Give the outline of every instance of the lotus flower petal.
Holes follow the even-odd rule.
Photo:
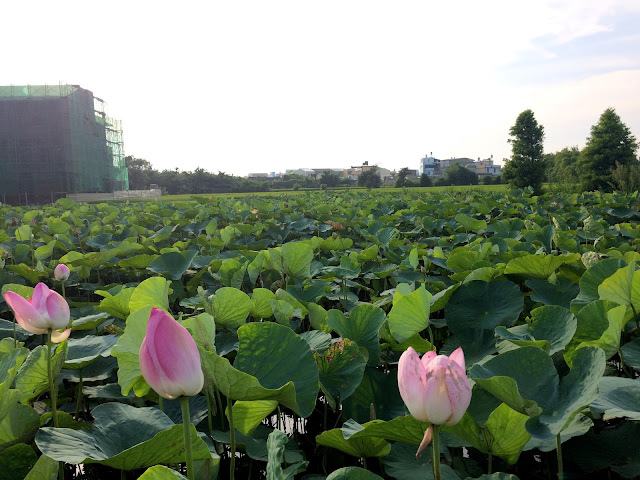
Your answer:
[[[201,367],[199,353],[195,342],[187,330],[164,311],[153,307],[147,327],[147,332],[141,346],[139,358],[142,375],[150,386],[160,395],[165,398],[172,399],[181,396],[189,396],[198,394],[203,387],[204,379]]]
[[[423,396],[424,392],[425,377],[426,373],[418,355],[413,348],[409,347],[409,349],[403,353],[399,361],[398,368],[398,385],[400,393],[410,413],[416,418],[423,421],[427,421],[423,408],[424,400]]]
[[[398,384],[401,395],[411,415],[422,421],[427,421],[435,425],[453,425],[459,422],[469,405],[471,398],[471,387],[465,372],[465,364],[464,353],[460,347],[449,356],[443,355],[438,355],[433,351],[425,353],[421,360],[413,349],[409,348],[402,354],[398,366]]]
[[[63,330],[52,330],[52,332],[51,339],[52,343],[59,343],[65,340],[69,337],[71,330],[72,329],[67,329]]]
[[[70,274],[70,271],[68,267],[64,264],[58,264],[54,270],[54,278],[59,281],[61,282],[65,282],[68,278]]]
[[[50,290],[47,298],[46,299],[46,308],[51,324],[51,328],[56,329],[62,329],[68,326],[70,318],[70,311],[69,306],[65,299],[58,293]]]
[[[40,334],[47,333],[49,328],[49,324],[42,316],[38,310],[32,306],[30,302],[14,292],[7,291],[4,296],[7,303],[14,312],[17,323],[24,329],[34,334]]]

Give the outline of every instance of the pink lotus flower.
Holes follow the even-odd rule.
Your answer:
[[[9,291],[5,293],[4,298],[13,311],[17,322],[22,328],[34,334],[43,334],[52,329],[52,342],[58,343],[68,339],[71,330],[66,328],[70,319],[70,311],[66,300],[58,293],[50,289],[43,283],[38,283],[35,288],[31,299],[27,300],[16,293]]]
[[[204,379],[200,361],[200,356],[194,340],[186,329],[164,311],[153,308],[148,322],[146,335],[142,343],[139,354],[140,367],[143,376],[147,383],[161,396],[168,399],[172,399],[182,396],[190,396],[198,394],[203,387]]]
[[[54,277],[57,281],[64,282],[69,278],[70,272],[69,268],[64,264],[58,264],[54,270]]]
[[[449,357],[445,355],[436,355],[435,351],[426,352],[421,359],[413,348],[409,347],[401,356],[398,367],[398,385],[401,396],[412,416],[419,420],[429,422],[435,425],[454,425],[458,423],[468,408],[471,398],[471,387],[465,371],[465,365],[464,354],[461,348],[456,349]]]

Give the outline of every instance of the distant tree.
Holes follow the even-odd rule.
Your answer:
[[[587,140],[587,144],[578,158],[581,185],[584,190],[600,190],[609,191],[613,188],[612,181],[612,175],[618,164],[624,166],[631,165],[637,162],[635,155],[638,145],[636,140],[629,129],[621,120],[613,108],[607,108],[601,116],[597,124],[592,126],[590,136]]]
[[[445,175],[447,179],[447,183],[450,185],[478,185],[478,176],[475,171],[471,170],[460,164],[455,163],[445,170]]]
[[[479,180],[481,184],[487,185],[491,185],[494,184],[494,180],[492,175],[483,175]]]
[[[435,181],[434,184],[434,186],[438,187],[451,185],[448,182],[447,178],[444,176],[438,176]]]
[[[144,159],[137,158],[132,156],[125,156],[125,164],[128,170],[129,186],[130,190],[145,190],[149,189],[151,175],[153,171],[151,163]]]
[[[577,184],[579,177],[578,159],[580,152],[577,146],[566,148],[553,154],[544,155],[547,165],[547,177],[550,182],[565,184]]]
[[[431,178],[427,173],[423,173],[420,177],[419,185],[422,187],[430,187],[434,184]]]
[[[640,164],[636,163],[628,165],[622,165],[618,163],[611,176],[613,178],[611,183],[614,189],[626,194],[630,194],[636,191],[640,191]]]
[[[398,173],[395,183],[395,187],[402,188],[400,187],[405,187],[407,182],[407,178],[410,174],[410,170],[406,167],[403,167]]]
[[[512,157],[505,165],[502,171],[503,179],[513,187],[520,188],[531,186],[535,193],[540,193],[545,174],[546,166],[543,155],[544,126],[538,124],[532,110],[528,109],[519,114],[514,125],[509,130],[511,137],[508,141],[512,147]]]
[[[334,187],[338,186],[341,182],[341,177],[338,173],[327,170],[325,170],[322,174],[320,178],[319,182],[327,187]]]
[[[358,178],[358,185],[363,186],[369,188],[379,188],[382,184],[382,180],[378,172],[378,168],[374,167],[363,172]]]

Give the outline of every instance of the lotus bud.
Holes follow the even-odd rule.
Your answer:
[[[182,396],[190,396],[198,394],[203,387],[204,379],[200,361],[200,356],[194,340],[187,330],[169,315],[160,309],[153,308],[150,314],[145,337],[140,348],[139,359],[142,374],[147,383],[161,396],[168,399],[172,399]]]
[[[70,272],[69,268],[64,264],[58,264],[54,270],[54,277],[57,281],[64,282],[69,278]]]
[[[409,347],[401,356],[398,366],[398,385],[401,396],[412,416],[419,420],[431,423],[435,425],[454,425],[458,423],[469,406],[471,398],[471,387],[465,371],[465,361],[462,349],[458,348],[448,357],[444,355],[436,355],[435,351],[426,352],[421,359],[413,348]]]
[[[52,329],[52,342],[57,343],[62,342],[68,338],[71,330],[66,328],[70,320],[70,311],[66,300],[58,293],[50,289],[43,283],[38,283],[35,288],[31,299],[27,300],[16,293],[9,291],[5,293],[4,298],[13,311],[17,322],[22,328],[34,334],[43,334]]]

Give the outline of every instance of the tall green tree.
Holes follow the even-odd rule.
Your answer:
[[[406,186],[407,182],[407,177],[409,176],[410,172],[409,168],[407,167],[403,167],[398,173],[395,183],[395,187],[402,187]]]
[[[363,186],[369,188],[379,188],[382,184],[382,180],[378,172],[378,168],[374,167],[363,172],[358,178],[357,182],[359,186]]]
[[[322,174],[320,178],[320,184],[324,184],[328,187],[334,187],[338,186],[341,182],[341,177],[338,173],[327,170],[325,170]]]
[[[512,147],[512,157],[505,165],[502,171],[502,178],[513,187],[520,188],[532,187],[536,193],[540,193],[542,184],[545,176],[546,164],[544,160],[543,151],[544,127],[538,123],[532,110],[528,109],[519,114],[514,125],[509,130],[511,137],[508,141]]]
[[[478,185],[478,176],[475,171],[473,171],[466,167],[460,164],[456,163],[447,168],[445,172],[446,179],[448,185]]]
[[[550,182],[556,183],[577,185],[579,178],[579,166],[578,162],[580,151],[577,146],[565,148],[553,154],[547,155],[548,173],[548,178]]]
[[[590,136],[587,140],[587,145],[581,153],[578,161],[582,188],[586,190],[598,190],[609,191],[613,190],[612,181],[612,175],[617,165],[627,166],[638,162],[635,153],[638,147],[637,141],[629,129],[621,120],[613,108],[607,108],[600,117],[598,123],[592,126]]]

